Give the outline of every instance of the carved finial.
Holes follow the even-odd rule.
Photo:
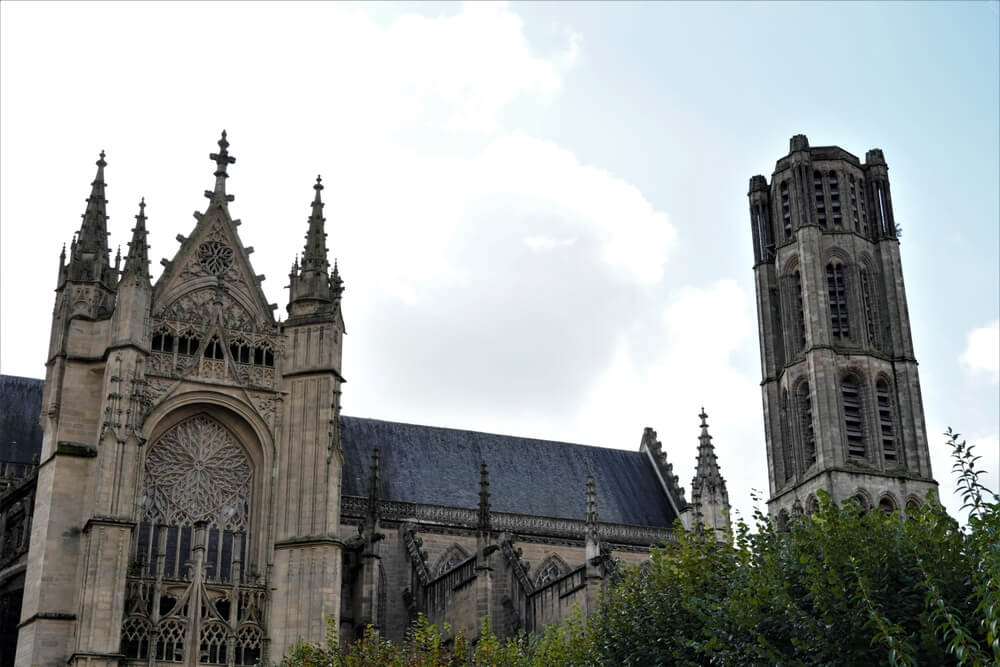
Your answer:
[[[344,283],[340,276],[337,261],[335,258],[334,266],[330,278],[331,291],[334,301],[339,302],[342,296],[344,289]]]
[[[149,285],[149,266],[146,221],[144,196],[139,203],[139,213],[135,215],[136,223],[132,230],[132,237],[128,245],[129,250],[123,273],[123,281],[126,275],[133,277],[137,280],[137,284]]]
[[[228,177],[227,168],[229,164],[235,163],[235,158],[229,155],[228,151],[229,143],[227,140],[227,134],[224,129],[218,142],[219,152],[210,154],[210,159],[216,162],[217,168],[214,173],[216,180],[214,191],[206,191],[204,195],[213,202],[217,202],[224,205],[228,202],[234,201],[234,196],[226,194],[225,182]]]
[[[708,416],[703,406],[699,415],[701,422],[701,428],[708,428],[707,420]]]

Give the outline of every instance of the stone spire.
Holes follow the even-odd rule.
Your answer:
[[[692,503],[701,523],[720,532],[729,535],[729,503],[725,480],[722,476],[707,422],[708,416],[703,407],[700,414],[701,424],[695,475],[692,482]]]
[[[313,187],[315,191],[305,244],[301,259],[294,264],[290,276],[290,299],[288,309],[290,316],[316,315],[334,312],[333,303],[338,302],[343,290],[343,284],[336,265],[331,273],[328,259],[328,251],[326,242],[325,221],[321,193],[324,188],[321,177],[317,176],[316,182]]]
[[[149,285],[149,266],[147,234],[144,197],[139,203],[139,213],[135,216],[136,224],[132,230],[132,238],[128,245],[129,250],[125,262],[122,278],[131,277],[141,284]]]
[[[235,163],[235,158],[229,155],[228,151],[229,143],[227,140],[227,134],[224,129],[218,142],[219,153],[212,153],[208,156],[216,163],[217,167],[214,173],[216,180],[214,190],[210,191],[206,190],[204,194],[213,204],[217,203],[223,206],[227,206],[227,203],[234,200],[234,196],[226,194],[226,180],[228,177],[227,169],[229,164]]]
[[[324,224],[323,210],[324,204],[321,198],[321,192],[324,188],[321,178],[318,174],[314,187],[315,193],[312,203],[312,211],[309,221],[309,225],[301,265],[303,271],[320,271],[325,275],[329,270],[329,265],[327,257],[326,234]]]
[[[105,154],[102,150],[96,164],[98,168],[87,204],[80,230],[75,237],[72,245],[67,276],[69,280],[83,282],[99,282],[113,290],[117,283],[117,277],[110,263],[108,240],[105,190],[106,184],[104,180]]]

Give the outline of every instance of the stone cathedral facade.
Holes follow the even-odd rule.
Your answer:
[[[215,154],[214,188],[205,192],[208,205],[154,284],[149,273],[146,204],[140,201],[125,260],[109,255],[103,152],[78,234],[60,256],[44,381],[0,377],[3,440],[18,440],[0,487],[0,665],[248,665],[276,663],[296,640],[324,641],[328,617],[345,641],[372,625],[389,638],[400,639],[418,613],[475,636],[485,616],[501,636],[561,621],[574,605],[590,610],[619,563],[642,564],[651,546],[671,538],[673,521],[728,535],[728,498],[703,409],[697,442],[698,461],[689,502],[653,429],[644,429],[636,452],[342,416],[343,284],[336,265],[329,265],[321,180],[315,182],[303,254],[292,266],[285,320],[267,300],[230,210],[229,169],[234,161],[224,132]],[[900,462],[910,462],[905,429],[896,448]]]
[[[885,159],[881,149],[868,150],[864,162],[840,147],[811,147],[803,134],[791,138],[789,154],[777,161],[770,183],[761,174],[750,178],[749,197],[762,368],[762,385],[770,490],[769,509],[781,522],[816,506],[818,489],[838,500],[856,497],[864,507],[903,512],[924,502],[927,492],[937,490],[931,469],[921,395],[902,274],[898,238]]]

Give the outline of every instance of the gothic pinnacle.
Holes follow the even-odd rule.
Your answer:
[[[229,155],[228,151],[229,143],[227,139],[227,134],[224,129],[218,142],[219,152],[209,154],[210,159],[216,162],[217,167],[214,173],[216,179],[214,191],[205,191],[205,195],[213,203],[218,203],[223,205],[234,200],[234,196],[226,194],[226,189],[225,182],[228,177],[227,168],[229,164],[235,163],[235,158]]]
[[[322,271],[325,276],[329,268],[327,257],[326,236],[323,212],[324,204],[321,197],[321,192],[324,188],[321,177],[318,175],[314,186],[315,194],[312,204],[312,211],[309,221],[309,225],[306,237],[306,242],[302,257],[302,271]]]
[[[124,267],[123,276],[127,275],[134,276],[148,282],[149,278],[148,269],[149,265],[147,235],[144,196],[139,203],[139,212],[135,217],[136,223],[132,230],[132,238],[128,244],[129,248]]]
[[[107,164],[103,149],[96,164],[98,168],[90,193],[80,229],[75,235],[71,248],[68,276],[70,280],[102,282],[112,289],[118,280],[110,264],[110,251],[108,245],[107,218],[105,192],[104,169]]]

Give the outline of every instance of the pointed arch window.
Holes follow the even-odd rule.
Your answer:
[[[879,501],[878,508],[887,514],[891,514],[897,510],[896,505],[892,498],[887,495],[882,497]]]
[[[841,210],[841,206],[838,177],[836,172],[832,170],[828,172],[828,184],[830,195],[830,203],[833,226],[842,228],[843,224]]]
[[[460,545],[452,544],[438,560],[434,570],[436,576],[440,576],[450,571],[470,558],[468,554]]]
[[[801,275],[800,271],[796,270],[792,276],[793,292],[793,296],[795,300],[795,310],[797,318],[796,324],[798,349],[801,350],[806,347],[806,338],[803,293]]]
[[[782,213],[783,229],[785,239],[791,239],[792,235],[792,224],[790,212],[790,198],[788,181],[783,181],[780,186],[781,208]]]
[[[847,283],[845,267],[840,262],[831,262],[826,266],[831,323],[831,334],[834,339],[843,340],[849,339],[850,335],[849,316],[847,298]]]
[[[237,339],[230,343],[230,350],[233,360],[237,362],[247,364],[251,362],[252,349],[250,345],[245,341]]]
[[[136,560],[148,574],[155,574],[156,541],[165,540],[165,574],[168,578],[183,579],[187,577],[185,563],[191,559],[193,528],[197,522],[206,522],[208,530],[206,544],[206,566],[209,579],[227,582],[233,573],[233,559],[245,562],[246,544],[250,522],[250,503],[252,471],[247,455],[226,428],[208,415],[202,414],[186,420],[171,428],[151,446],[146,456],[140,513]],[[165,538],[159,538],[162,531],[166,532]]]
[[[540,564],[535,576],[535,584],[536,588],[541,588],[561,578],[565,574],[565,569],[559,559],[554,555],[548,557]]]
[[[860,458],[865,458],[867,454],[866,442],[864,425],[863,394],[858,378],[852,374],[842,377],[841,388],[844,425],[847,446],[847,453],[849,457]]]
[[[208,359],[222,360],[225,358],[223,346],[217,337],[212,337],[205,346],[204,357]]]
[[[899,460],[895,424],[895,412],[889,384],[884,378],[880,378],[876,384],[876,399],[884,460],[888,463],[894,463]]]
[[[170,331],[166,328],[162,328],[153,333],[151,345],[153,351],[165,352],[169,353],[174,351],[174,338]]]
[[[808,382],[802,382],[797,389],[797,399],[800,431],[801,435],[804,467],[807,468],[816,462],[816,450],[815,433],[813,425],[813,411],[809,386]]]
[[[815,202],[815,206],[817,217],[817,221],[820,226],[825,229],[827,225],[824,186],[824,178],[822,172],[816,170],[813,175],[814,179]]]
[[[199,339],[192,333],[185,333],[177,338],[177,350],[179,354],[188,355],[196,355],[199,345]]]

